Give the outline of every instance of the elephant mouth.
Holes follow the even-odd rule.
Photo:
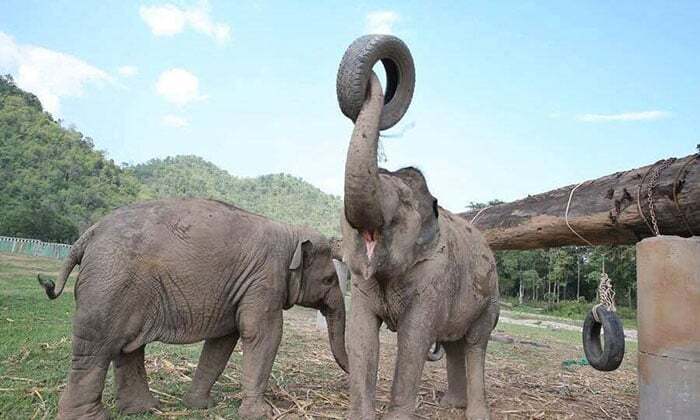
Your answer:
[[[368,261],[371,261],[373,256],[377,241],[376,237],[378,232],[374,231],[362,231],[362,235],[365,245]]]

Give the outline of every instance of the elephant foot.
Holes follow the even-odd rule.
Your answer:
[[[467,404],[466,397],[462,395],[457,395],[453,394],[448,391],[441,397],[439,401],[439,405],[444,408],[466,408]]]
[[[488,408],[485,405],[474,408],[468,407],[466,415],[467,420],[490,420],[490,416]]]
[[[390,410],[387,414],[382,417],[383,419],[388,420],[412,420],[415,418],[412,413],[396,410]]]
[[[77,419],[84,420],[109,420],[109,416],[107,411],[100,402],[87,407],[86,406],[67,409],[60,408],[56,418],[58,420],[73,420]]]
[[[183,398],[183,404],[187,407],[191,409],[205,409],[210,408],[215,406],[214,399],[210,396],[203,396],[187,393]]]
[[[238,413],[241,418],[248,419],[252,419],[269,418],[273,417],[273,413],[272,409],[264,400],[262,396],[255,398],[247,398],[243,400],[239,408]]]
[[[160,407],[160,402],[150,394],[144,396],[127,400],[118,399],[116,404],[119,411],[124,414],[136,414],[149,412]]]

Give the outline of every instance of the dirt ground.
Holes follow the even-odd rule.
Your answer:
[[[490,342],[486,368],[487,396],[493,419],[624,419],[637,417],[636,359],[628,354],[622,367],[617,371],[609,373],[598,372],[588,366],[563,367],[562,362],[582,355],[580,344],[573,344],[571,336],[556,337],[567,332],[534,330],[532,335],[526,328],[504,324],[501,333],[515,338],[516,344],[495,342]],[[276,363],[276,372],[270,382],[270,400],[280,418],[342,418],[348,405],[346,377],[335,365],[328,349],[324,332],[316,329],[314,310],[296,308],[285,313],[285,341],[280,349]],[[462,419],[465,411],[441,409],[438,404],[439,398],[447,386],[444,360],[426,364],[417,402],[417,414],[420,419]],[[382,345],[377,396],[378,408],[384,411],[389,401],[396,349],[395,334],[383,328],[381,336]],[[230,366],[227,374],[229,380],[236,380],[240,366]],[[533,341],[546,347],[518,344],[520,340]]]

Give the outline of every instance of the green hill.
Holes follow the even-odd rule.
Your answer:
[[[134,178],[94,148],[93,141],[76,130],[63,127],[48,114],[44,112],[37,98],[33,95],[17,88],[9,76],[0,77],[0,235],[19,236],[59,242],[70,242],[76,239],[79,233],[112,208],[134,201],[139,195],[141,187]]]
[[[43,109],[35,96],[16,87],[10,76],[0,76],[0,235],[34,238],[49,241],[71,243],[85,229],[112,209],[135,201],[170,196],[195,196],[222,199],[254,212],[285,222],[312,226],[329,235],[337,235],[339,231],[339,218],[342,201],[337,197],[326,194],[299,178],[284,174],[267,175],[254,178],[239,178],[196,156],[181,156],[156,160],[126,168],[116,164],[95,148],[92,139],[73,129],[64,127]]]
[[[327,235],[339,235],[339,220],[342,202],[338,197],[326,194],[317,188],[299,178],[286,174],[276,174],[250,178],[241,178],[233,176],[209,162],[197,156],[177,156],[163,159],[154,159],[146,163],[134,166],[128,170],[143,184],[145,194],[152,197],[185,196],[209,197],[227,201],[254,212],[291,224],[306,224],[316,228]]]

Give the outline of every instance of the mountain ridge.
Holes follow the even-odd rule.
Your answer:
[[[34,238],[54,242],[71,243],[88,227],[110,211],[123,205],[143,200],[174,196],[213,198],[229,202],[253,212],[290,224],[310,226],[329,236],[339,235],[339,224],[342,201],[339,197],[327,194],[301,178],[287,174],[269,174],[251,178],[235,176],[200,157],[192,155],[182,155],[152,160],[134,165],[119,165],[95,147],[93,139],[72,128],[67,128],[45,111],[36,96],[17,87],[10,75],[0,76],[0,235]]]

